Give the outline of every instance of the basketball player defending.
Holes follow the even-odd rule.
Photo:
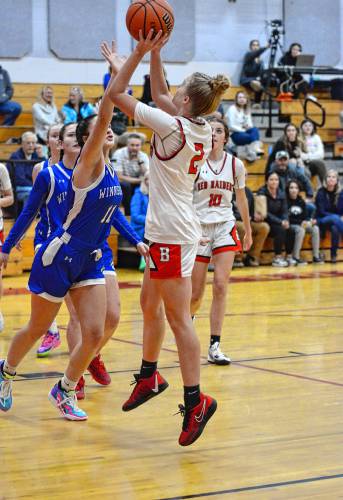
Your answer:
[[[241,251],[241,246],[235,224],[235,219],[232,208],[232,196],[235,192],[238,207],[243,221],[245,233],[243,245],[245,250],[249,249],[252,243],[249,210],[245,192],[245,169],[243,164],[240,160],[225,152],[224,147],[229,137],[229,130],[224,120],[213,118],[208,120],[212,128],[213,140],[213,148],[207,160],[200,170],[194,185],[194,202],[202,227],[202,235],[209,242],[205,245],[199,245],[192,275],[192,290],[191,313],[193,317],[200,306],[206,283],[208,265],[211,259],[214,265],[213,293],[210,316],[210,346],[208,352],[208,362],[219,365],[228,365],[231,359],[220,350],[220,341],[226,306],[226,298],[229,279],[236,251]]]
[[[229,86],[229,81],[223,74],[213,78],[201,73],[194,73],[184,81],[172,99],[168,92],[159,51],[167,41],[160,31],[152,41],[152,30],[144,41],[140,32],[140,41],[111,84],[109,96],[116,107],[154,131],[150,164],[150,195],[145,237],[150,241],[150,263],[145,272],[141,295],[141,303],[144,319],[143,342],[143,359],[139,375],[135,375],[136,385],[130,397],[123,405],[123,411],[132,410],[166,389],[169,385],[157,370],[157,363],[165,332],[164,310],[176,340],[184,386],[185,405],[179,405],[180,412],[184,417],[182,431],[179,438],[179,445],[186,446],[192,444],[201,434],[207,422],[216,410],[217,403],[213,398],[200,392],[200,344],[195,332],[190,313],[190,305],[192,288],[191,274],[201,233],[201,227],[192,202],[194,180],[199,167],[203,164],[211,150],[212,142],[211,126],[200,116],[209,114],[217,108],[222,94]],[[133,73],[143,57],[151,50],[150,79],[153,99],[159,109],[149,107],[124,93]],[[113,71],[117,71],[118,55],[104,43],[103,54],[112,67]]]

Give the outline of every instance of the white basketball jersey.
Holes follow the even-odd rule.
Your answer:
[[[201,224],[211,224],[235,220],[232,208],[232,197],[234,189],[244,189],[245,185],[245,171],[243,163],[238,159],[225,152],[224,155],[219,161],[207,160],[201,168],[194,185],[194,192],[193,201]]]
[[[173,153],[168,155],[168,150],[164,141],[155,133],[152,139],[150,166],[149,191],[149,203],[146,221],[145,236],[149,241],[166,243],[183,244],[197,242],[201,236],[201,226],[193,204],[193,190],[194,180],[200,167],[204,163],[212,148],[212,134],[210,125],[204,120],[200,118],[196,120],[180,117],[173,118],[176,127],[170,129],[170,135],[178,136],[178,147],[173,149]]]

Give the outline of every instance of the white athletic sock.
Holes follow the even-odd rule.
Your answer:
[[[56,320],[54,320],[51,325],[50,324],[49,331],[50,331],[54,334],[57,334],[58,333],[58,329]]]
[[[6,374],[11,376],[15,376],[16,372],[16,368],[8,364],[7,359],[4,361],[3,368],[3,372]]]
[[[64,374],[61,380],[61,385],[62,389],[68,392],[71,391],[75,390],[77,383],[67,378]]]

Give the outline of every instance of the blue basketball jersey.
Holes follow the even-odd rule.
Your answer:
[[[112,166],[106,164],[102,173],[94,183],[88,187],[81,189],[74,186],[72,181],[68,186],[67,199],[67,204],[68,210],[63,224],[63,228],[71,237],[83,242],[88,246],[102,246],[109,234],[113,219],[115,217],[122,199],[122,192],[120,184],[116,174]]]
[[[35,233],[34,246],[43,243],[59,226],[60,228],[65,218],[67,207],[67,189],[70,182],[72,171],[65,166],[61,160],[60,162],[50,167],[47,167],[50,177],[50,189],[45,203],[41,208],[40,213],[41,217],[35,228]]]

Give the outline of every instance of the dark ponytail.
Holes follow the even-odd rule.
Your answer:
[[[76,138],[78,143],[81,148],[83,147],[85,143],[84,140],[84,136],[89,136],[88,132],[89,124],[97,115],[93,114],[83,119],[77,124],[76,133]]]

